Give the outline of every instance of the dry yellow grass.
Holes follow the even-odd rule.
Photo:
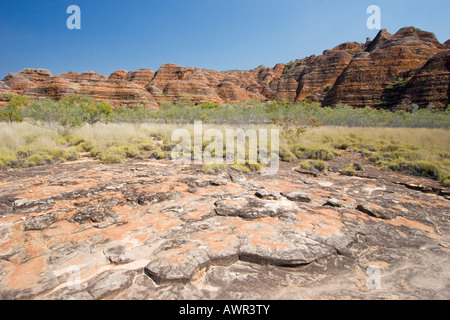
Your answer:
[[[126,123],[89,125],[73,130],[69,136],[62,137],[53,131],[24,122],[9,125],[4,123],[0,124],[0,167],[23,167],[63,161],[77,157],[79,153],[86,151],[105,162],[119,162],[128,157],[143,158],[143,150],[161,153],[157,146],[153,145],[152,138],[158,135],[163,138],[163,144],[169,144],[173,130],[181,128],[173,124],[154,124],[148,123],[138,126]],[[330,160],[327,158],[314,158],[314,152],[320,150],[324,151],[315,154],[329,154],[337,149],[344,149],[365,154],[378,165],[397,170],[419,172],[426,171],[427,176],[449,183],[450,163],[450,130],[441,129],[391,128],[374,128],[320,127],[309,131],[303,135],[286,141],[281,141],[281,147],[293,161],[305,155],[310,159]],[[225,140],[227,128],[258,129],[270,129],[274,126],[265,126],[231,127],[224,125],[217,126],[203,124],[203,133],[208,129],[220,129]],[[194,131],[193,123],[182,127],[193,135]]]

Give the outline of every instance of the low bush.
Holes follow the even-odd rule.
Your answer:
[[[165,152],[160,150],[155,150],[157,151],[152,152],[150,156],[150,158],[160,160],[165,158],[166,156]]]
[[[283,161],[288,162],[292,162],[296,160],[297,160],[297,158],[295,154],[287,147],[285,146],[280,146],[279,155],[280,159]]]
[[[345,168],[341,170],[340,171],[341,174],[349,176],[354,176],[356,175],[356,171],[354,167],[352,166],[354,165],[350,165],[350,166]]]
[[[103,163],[108,164],[121,163],[125,161],[126,156],[125,152],[122,148],[114,147],[110,147],[105,150],[101,151],[96,151],[95,153],[95,157],[96,157]]]
[[[440,180],[445,178],[442,170],[439,166],[434,163],[427,161],[415,161],[397,160],[387,165],[391,170],[405,172],[418,176],[428,177],[436,180]]]
[[[211,163],[205,165],[201,168],[202,172],[206,173],[207,174],[215,174],[226,171],[227,169],[227,165],[225,164],[221,164]]]
[[[316,170],[322,172],[324,172],[328,170],[328,166],[326,162],[322,160],[306,160],[308,161],[304,161],[299,164],[300,167],[307,170]]]
[[[235,163],[235,164],[230,165],[230,168],[236,171],[244,173],[248,173],[252,171],[251,170],[248,165],[244,164],[239,164]]]
[[[290,148],[297,158],[302,159],[309,159],[329,161],[334,159],[334,150],[325,146],[307,146],[299,144],[290,146]]]

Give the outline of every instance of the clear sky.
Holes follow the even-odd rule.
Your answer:
[[[380,6],[382,27],[393,33],[405,26],[414,26],[424,30],[434,32],[441,43],[450,38],[450,0],[210,0],[1,0],[0,5],[0,80],[10,72],[16,72],[27,67],[48,69],[55,74],[71,71],[81,72],[91,70],[106,75],[120,69],[131,70],[149,68],[156,71],[163,63],[175,63],[179,65],[219,70],[240,69],[251,69],[260,65],[271,66],[322,52],[346,41],[365,42],[366,37],[374,38],[379,30],[369,30],[365,24],[369,16],[366,12],[368,6],[374,4]],[[81,30],[69,30],[65,24],[70,15],[66,13],[68,5],[78,5],[81,10]]]

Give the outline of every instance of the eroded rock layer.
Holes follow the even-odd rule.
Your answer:
[[[330,50],[325,50],[322,55],[308,57],[272,67],[260,66],[250,71],[234,70],[221,72],[171,64],[164,64],[155,72],[149,69],[141,69],[134,71],[117,70],[107,77],[91,71],[80,73],[70,72],[53,76],[51,72],[43,69],[25,69],[17,73],[10,73],[4,78],[0,87],[0,93],[8,92],[21,93],[36,99],[48,98],[59,99],[71,93],[84,94],[100,100],[110,101],[114,105],[127,105],[140,104],[152,108],[165,101],[176,101],[188,97],[196,102],[209,101],[221,104],[229,102],[241,102],[254,99],[262,102],[276,100],[297,101],[308,100],[331,106],[341,103],[357,107],[371,106],[379,108],[398,109],[410,108],[413,103],[422,108],[444,109],[449,103],[449,41],[441,45],[432,32],[426,32],[413,27],[405,27],[393,35],[382,29],[374,40],[367,39],[366,43],[350,42],[341,44]]]

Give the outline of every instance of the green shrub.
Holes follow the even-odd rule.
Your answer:
[[[108,164],[121,163],[125,161],[126,155],[123,149],[122,148],[114,147],[110,147],[103,151],[98,152],[96,153],[96,157],[100,159],[103,163]]]
[[[67,151],[66,150],[65,158],[69,161],[74,161],[78,159],[80,155],[79,154],[76,148],[72,148]]]
[[[364,169],[362,165],[360,163],[356,162],[354,163],[352,164],[354,165],[352,165],[356,172],[357,171],[364,171]]]
[[[32,154],[25,162],[24,160],[23,166],[26,167],[31,167],[44,165],[49,164],[56,162],[60,162],[56,159],[47,155],[37,154]]]
[[[54,159],[58,159],[64,161],[66,160],[66,154],[65,150],[61,149],[58,149],[51,152],[50,156]]]
[[[279,155],[279,156],[282,161],[289,162],[293,162],[293,161],[297,160],[297,157],[295,155],[288,147],[284,146],[280,146]]]
[[[66,144],[73,146],[77,146],[87,141],[82,137],[76,137],[71,135],[67,135],[67,136],[61,138],[65,138]]]
[[[235,163],[235,164],[230,165],[230,168],[236,171],[244,173],[248,173],[251,172],[250,168],[245,164],[239,164]]]
[[[401,148],[400,147],[399,145],[388,144],[390,145],[383,146],[379,149],[380,151],[387,152],[392,152],[397,151]],[[373,151],[375,151],[374,149]]]
[[[356,171],[353,165],[350,165],[350,166],[341,170],[340,173],[344,175],[350,176],[354,176],[356,175]]]
[[[405,172],[418,176],[428,177],[437,180],[443,179],[441,170],[437,164],[427,161],[412,161],[398,160],[389,164],[388,166],[391,170]]]
[[[137,145],[140,150],[148,151],[152,151],[156,149],[156,146],[150,141],[143,141],[137,144]]]
[[[141,155],[141,153],[138,147],[130,144],[131,145],[126,145],[121,147],[124,151],[127,158],[142,158]]]
[[[24,159],[28,158],[32,155],[36,153],[36,149],[35,151],[30,145],[25,145],[27,146],[21,146],[16,152],[16,159]]]
[[[164,159],[166,155],[165,152],[161,151],[162,150],[157,150],[153,152],[150,156],[150,158],[159,160]]]
[[[322,172],[326,171],[328,168],[328,167],[327,163],[322,160],[306,160],[308,161],[304,161],[299,164],[300,167],[307,170],[314,170],[314,169],[319,171]]]
[[[258,163],[253,163],[255,164],[248,164],[249,169],[253,172],[263,173],[265,170],[266,166],[262,164]]]
[[[292,153],[293,152],[297,158],[302,159],[306,159],[323,160],[327,161],[335,159],[334,158],[334,152],[332,149],[325,146],[305,146],[299,144],[291,146]]]
[[[227,169],[227,165],[225,164],[221,164],[211,163],[203,166],[201,170],[205,173],[208,174],[214,174],[226,171]]]
[[[28,105],[29,101],[28,97],[19,95],[14,95],[10,93],[6,93],[6,98],[8,99],[8,103],[4,106],[0,107],[0,122],[6,122],[10,124],[14,122],[23,122],[22,112],[21,108]]]
[[[78,145],[77,146],[78,150],[85,152],[89,152],[94,148],[92,142],[88,141],[84,141],[86,142],[83,142]]]
[[[211,102],[207,101],[206,101],[200,104],[200,106],[201,108],[206,109],[214,109],[218,107],[219,105],[216,103]]]
[[[340,142],[333,143],[333,147],[337,149],[344,150],[346,150],[350,148],[350,144],[348,142],[338,141]]]
[[[15,157],[11,155],[7,154],[2,152],[0,152],[0,168],[5,167],[11,167],[12,162],[15,160]]]
[[[34,101],[31,106],[26,109],[26,114],[30,119],[31,123],[38,126],[42,126],[55,131],[62,135],[66,135],[73,129],[84,125],[83,115],[81,109],[76,105],[70,105],[62,101],[58,102],[49,100],[47,101]]]

